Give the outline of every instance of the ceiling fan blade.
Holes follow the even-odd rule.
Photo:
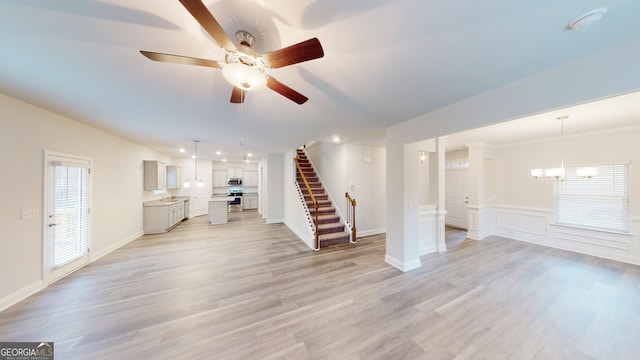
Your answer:
[[[212,60],[197,58],[189,57],[180,55],[176,55],[153,52],[145,51],[141,50],[140,53],[151,60],[163,62],[192,65],[209,67],[218,68],[222,68],[222,64],[216,61]]]
[[[236,50],[235,46],[224,30],[201,0],[180,0],[180,2],[191,14],[196,20],[218,44],[221,47],[229,51]]]
[[[246,91],[236,87],[233,87],[233,88],[230,101],[232,103],[243,103],[245,99],[246,95]]]
[[[322,46],[317,38],[314,38],[295,44],[285,48],[267,53],[263,55],[263,60],[268,67],[273,68],[278,68],[314,59],[324,57],[324,52]]]
[[[267,81],[266,86],[278,93],[299,104],[305,103],[308,99],[308,98],[287,86],[280,82],[274,78],[266,75]]]

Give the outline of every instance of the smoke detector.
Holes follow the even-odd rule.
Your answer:
[[[601,8],[595,9],[583,14],[569,24],[567,28],[571,30],[578,30],[578,31],[587,29],[590,26],[600,21],[605,13],[608,11],[608,8],[605,7]]]

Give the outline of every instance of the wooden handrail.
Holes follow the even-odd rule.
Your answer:
[[[347,193],[346,191],[345,196],[347,200],[351,206],[351,208],[348,208],[348,214],[347,221],[350,222],[351,226],[352,238],[351,243],[356,243],[357,242],[356,237],[356,218],[355,214],[356,206],[356,200],[352,198],[348,192]]]
[[[315,218],[314,223],[315,227],[314,238],[314,250],[319,250],[320,248],[319,240],[318,221],[319,206],[312,191],[304,173],[299,163],[299,159],[297,156],[295,159],[297,169],[300,174],[302,178],[306,188],[309,193],[314,206],[315,212]]]

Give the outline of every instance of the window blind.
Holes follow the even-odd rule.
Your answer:
[[[576,175],[576,168],[565,168],[565,181],[555,181],[555,190],[554,219],[557,224],[592,229],[599,229],[627,233],[629,229],[628,171],[628,164],[609,164],[597,166],[597,175],[589,179],[583,179]]]
[[[56,268],[68,263],[87,253],[88,245],[89,210],[88,191],[88,182],[89,169],[81,164],[77,167],[69,165],[54,164],[53,221],[56,225],[52,229],[54,233],[53,256],[52,266]]]

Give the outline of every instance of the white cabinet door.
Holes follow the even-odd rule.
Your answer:
[[[244,169],[239,167],[230,167],[232,168],[227,168],[227,177],[230,178],[237,178],[242,179],[243,177],[243,173]]]
[[[258,187],[258,173],[257,171],[249,170],[245,170],[244,172],[243,185],[247,187]]]
[[[228,174],[227,170],[213,170],[213,187],[226,187],[227,185],[227,174]]]
[[[161,190],[165,189],[166,171],[164,162],[144,160],[143,163],[144,189],[146,191]]]
[[[251,196],[244,196],[243,199],[243,209],[257,209],[258,205],[258,197],[254,195],[249,195]]]

